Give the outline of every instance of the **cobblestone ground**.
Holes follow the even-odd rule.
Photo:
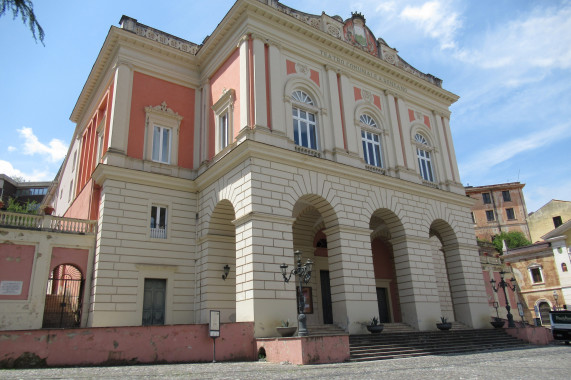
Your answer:
[[[571,371],[571,346],[558,345],[544,347],[463,355],[444,355],[370,362],[299,366],[285,363],[277,364],[262,362],[216,363],[162,365],[149,365],[114,367],[91,367],[18,370],[0,370],[0,379],[176,379],[327,379],[338,378],[363,380],[368,379],[495,379],[499,380],[518,379],[559,379],[568,378]]]

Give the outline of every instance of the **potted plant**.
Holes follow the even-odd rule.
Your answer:
[[[441,323],[436,323],[436,325],[439,330],[445,331],[450,330],[452,326],[451,322],[448,322],[446,317],[442,316],[441,318],[440,316]]]
[[[384,327],[384,325],[379,323],[379,321],[377,317],[373,317],[369,323],[367,325],[367,330],[373,334],[376,334],[381,333]]]
[[[505,322],[502,318],[496,317],[492,317],[493,321],[490,322],[494,328],[501,328],[504,326]]]
[[[55,209],[51,206],[47,205],[49,206],[45,206],[43,209],[45,215],[52,215],[52,214]]]
[[[281,322],[281,326],[277,327],[276,328],[277,332],[283,337],[289,337],[293,336],[297,329],[297,327],[295,326],[290,326],[289,323],[289,319],[285,321],[283,319]]]

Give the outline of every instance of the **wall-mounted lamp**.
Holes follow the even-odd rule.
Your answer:
[[[224,273],[222,276],[222,279],[225,280],[228,276],[230,269],[230,268],[227,264],[223,267]]]
[[[553,308],[554,311],[558,310],[558,295],[556,290],[554,290],[553,293],[553,297],[555,301],[555,304]]]

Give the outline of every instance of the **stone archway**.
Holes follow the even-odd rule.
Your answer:
[[[84,277],[80,269],[74,265],[70,264],[62,264],[55,267],[50,273],[47,285],[42,328],[75,328],[80,327],[81,323],[82,304],[83,298]]]
[[[209,221],[207,233],[201,242],[201,249],[203,253],[199,263],[200,271],[199,300],[200,322],[204,323],[209,320],[209,310],[217,310],[221,312],[220,321],[224,323],[236,321],[236,229],[234,225],[235,213],[233,205],[227,200],[222,200],[214,208]],[[223,277],[225,265],[230,268],[227,277]]]
[[[374,212],[370,219],[369,228],[373,231],[371,234],[371,242],[372,258],[374,270],[378,309],[380,321],[385,323],[390,322],[402,322],[402,318],[398,285],[397,271],[395,265],[395,255],[391,241],[393,235],[399,236],[403,231],[403,227],[398,218],[392,211],[385,209],[381,209]]]

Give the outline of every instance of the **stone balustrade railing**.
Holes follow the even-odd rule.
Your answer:
[[[48,215],[40,215],[6,212],[1,211],[0,214],[0,227],[18,228],[68,233],[85,234],[95,234],[97,225],[96,220],[89,220],[60,217]]]

